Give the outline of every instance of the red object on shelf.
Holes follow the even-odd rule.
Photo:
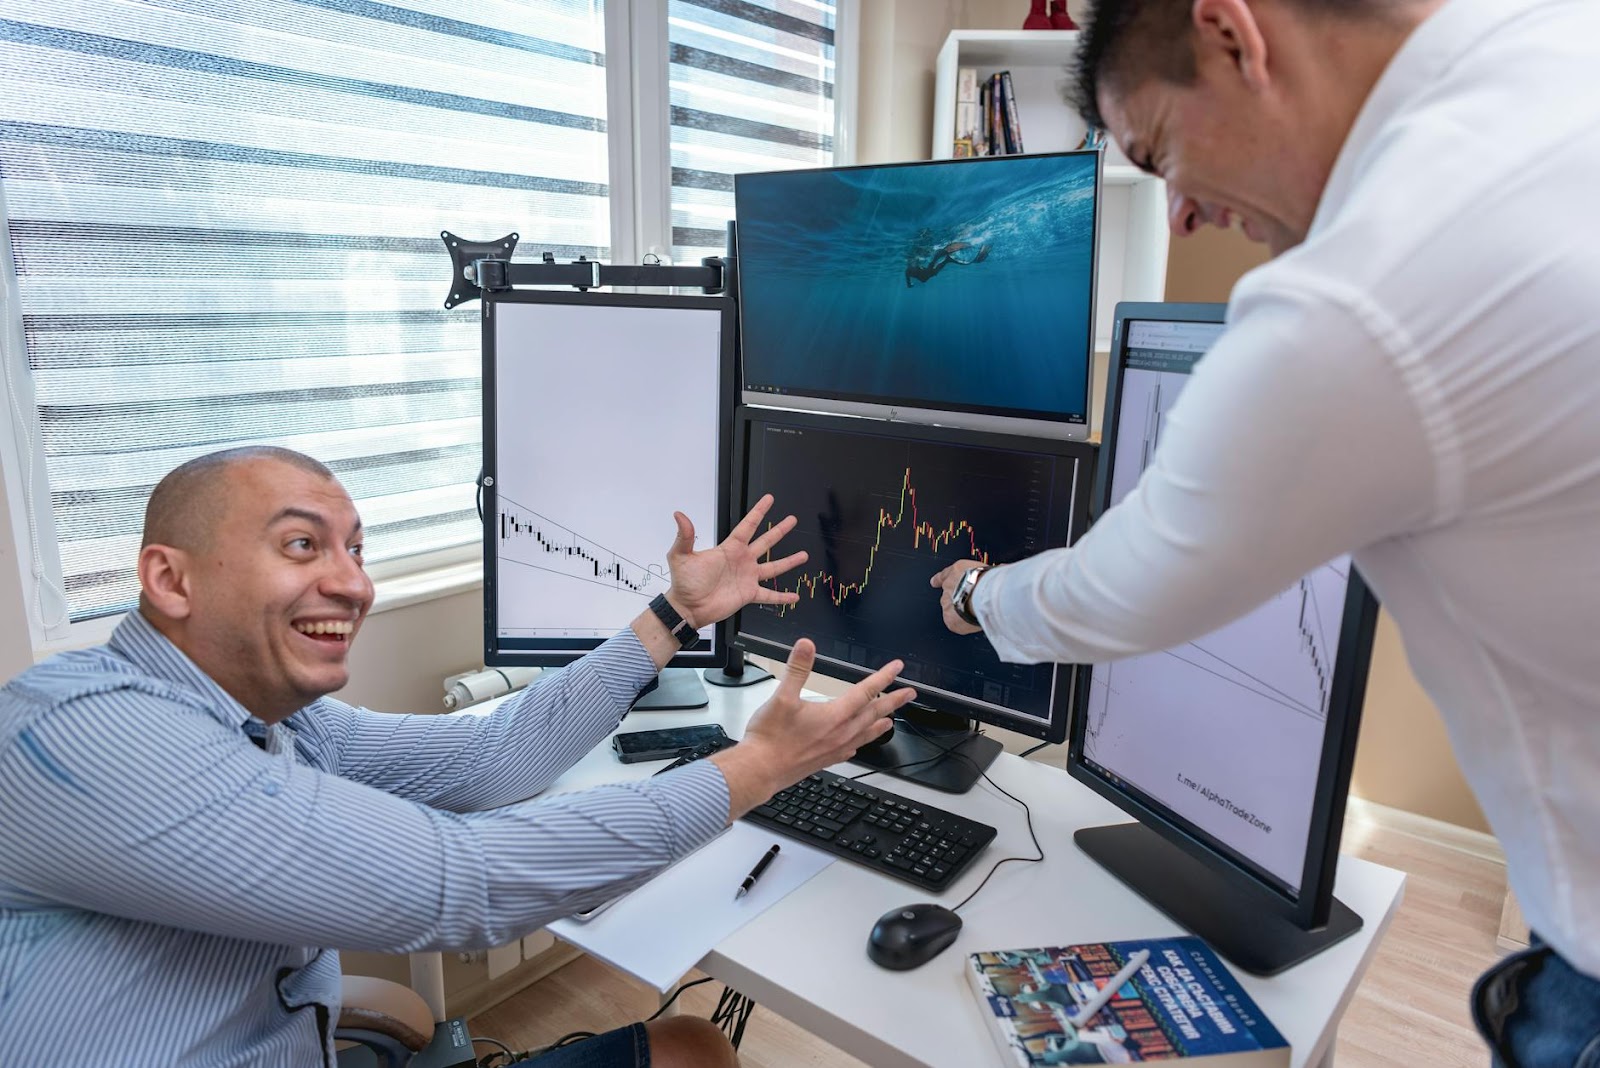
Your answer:
[[[1049,0],[1031,0],[1031,9],[1022,26],[1022,30],[1047,30],[1053,28],[1051,16],[1048,11]]]
[[[1051,10],[1049,16],[1051,28],[1058,30],[1075,30],[1079,28],[1070,16],[1067,9],[1067,0],[1051,0],[1050,4]]]

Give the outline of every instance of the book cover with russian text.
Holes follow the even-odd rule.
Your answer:
[[[1203,1061],[1208,1068],[1284,1068],[1290,1063],[1290,1047],[1207,944],[1193,936],[974,953],[968,956],[967,974],[1006,1064],[1027,1068],[1058,1065],[1138,1063],[1165,1060]],[[1149,959],[1093,1017],[1076,1027],[1071,1020],[1140,949],[1149,951]]]

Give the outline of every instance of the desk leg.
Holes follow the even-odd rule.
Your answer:
[[[1307,1064],[1307,1068],[1333,1068],[1334,1064],[1334,1055],[1336,1043],[1336,1038],[1329,1042],[1324,1054],[1314,1065]]]
[[[664,1019],[680,1015],[682,1011],[682,998],[680,997],[660,1013],[659,1019]],[[666,993],[657,993],[656,1002],[657,1009],[664,1006],[671,995],[671,990]]]
[[[428,1004],[437,1023],[445,1021],[444,973],[441,954],[437,952],[417,952],[409,954],[411,980],[410,985]]]

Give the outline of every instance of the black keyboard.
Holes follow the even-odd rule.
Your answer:
[[[746,820],[933,892],[943,891],[996,836],[996,828],[823,770],[774,796],[769,802],[746,814]]]

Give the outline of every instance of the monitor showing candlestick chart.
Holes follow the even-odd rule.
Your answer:
[[[726,298],[510,290],[485,300],[485,583],[487,664],[564,664],[628,626],[671,583],[665,557],[675,535],[673,512],[683,511],[693,523],[699,549],[714,545],[725,532],[727,456],[731,450],[733,309]],[[682,665],[722,663],[718,628],[703,627],[700,645],[674,660]]]
[[[794,606],[756,606],[741,612],[735,642],[752,651],[783,656],[801,636],[816,642],[819,671],[852,680],[896,657],[906,661],[901,681],[917,686],[920,705],[1042,736],[1064,737],[1071,669],[1055,665],[1003,664],[981,636],[956,636],[944,626],[931,576],[947,565],[967,558],[1002,564],[1068,543],[1085,520],[1091,448],[1074,442],[747,408],[740,421],[742,496],[749,502],[770,491],[778,501],[774,516],[792,512],[799,520],[783,547],[808,551],[807,564],[774,583],[801,596]]]
[[[1234,881],[1265,889],[1277,899],[1305,905],[1304,924],[1326,920],[1338,831],[1377,608],[1345,555],[1320,564],[1238,619],[1176,647],[1086,668],[1080,675],[1080,711],[1067,764],[1072,773],[1183,847],[1226,869]],[[1167,449],[1178,447],[1165,433],[1196,368],[1225,332],[1223,305],[1123,305],[1118,309],[1096,502],[1102,512],[1123,505]],[[1250,537],[1250,517],[1240,517],[1239,538]]]

